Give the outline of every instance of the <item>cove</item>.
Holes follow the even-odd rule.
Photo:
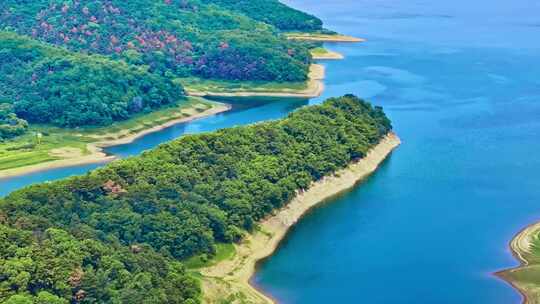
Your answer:
[[[357,94],[384,106],[403,142],[386,163],[366,183],[315,209],[294,227],[275,254],[259,265],[259,271],[252,281],[260,289],[281,303],[439,303],[520,303],[521,295],[491,273],[517,264],[509,252],[508,243],[519,230],[540,219],[540,158],[537,152],[540,147],[540,28],[538,24],[539,3],[531,1],[399,1],[395,0],[365,1],[341,0],[331,1],[294,0],[287,3],[322,17],[328,27],[343,33],[368,39],[366,43],[355,45],[329,45],[330,49],[343,53],[346,60],[328,63],[327,90],[322,98],[347,92]]]

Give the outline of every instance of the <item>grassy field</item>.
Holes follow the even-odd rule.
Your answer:
[[[316,60],[320,59],[324,60],[325,59],[330,59],[337,60],[342,59],[345,57],[343,55],[337,52],[329,50],[323,47],[319,47],[311,49],[311,53],[312,57]]]
[[[323,47],[318,47],[310,50],[312,55],[319,56],[327,55],[329,52],[329,50]]]
[[[95,140],[87,137],[74,135],[70,131],[58,128],[42,126],[43,127],[32,127],[30,131],[26,135],[15,138],[15,139],[0,143],[0,170],[10,169],[27,166],[54,160],[62,159],[62,156],[50,152],[56,149],[67,148],[78,150],[81,155],[85,155],[89,153],[87,149],[87,144]],[[37,132],[43,133],[43,137],[39,141],[36,135]]]
[[[216,253],[214,257],[210,258],[206,255],[201,255],[193,257],[184,262],[184,265],[189,269],[197,269],[214,265],[224,260],[231,259],[235,254],[235,248],[233,244],[218,244],[216,247]]]
[[[187,100],[150,113],[141,114],[127,121],[118,122],[108,127],[67,129],[42,125],[32,125],[27,134],[0,143],[0,170],[19,168],[51,161],[82,156],[90,154],[87,145],[95,142],[119,139],[165,123],[172,120],[190,116],[198,112],[202,112],[212,107],[212,103],[202,98],[191,97]],[[38,133],[42,134],[41,138],[36,137]]]
[[[526,231],[526,237],[528,242],[526,250],[522,250],[516,249],[516,246],[512,246],[522,261],[523,265],[520,267],[513,269],[507,270],[497,273],[497,275],[509,282],[525,296],[528,304],[540,304],[540,230],[538,226],[534,230]]]
[[[202,112],[212,107],[211,102],[202,98],[196,97],[189,97],[186,101],[173,105],[148,113],[141,114],[125,121],[114,123],[113,125],[105,127],[78,129],[77,132],[84,136],[89,136],[92,138],[97,138],[107,140],[114,140],[129,135],[138,133],[145,130],[165,123],[169,121],[191,116],[194,112]]]

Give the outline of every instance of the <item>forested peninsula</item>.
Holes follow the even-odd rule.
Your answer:
[[[0,302],[7,303],[198,303],[203,299],[198,271],[191,269],[194,261],[204,262],[219,258],[227,244],[238,242],[259,228],[259,222],[292,201],[300,191],[358,160],[362,159],[391,132],[392,126],[382,109],[350,95],[339,98],[332,98],[322,104],[302,108],[283,119],[196,135],[188,135],[135,157],[118,161],[84,175],[60,181],[35,185],[15,192],[0,200]]]

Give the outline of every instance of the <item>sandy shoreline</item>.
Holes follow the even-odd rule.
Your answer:
[[[350,36],[344,35],[337,35],[317,34],[313,34],[289,33],[287,35],[287,39],[294,40],[316,41],[323,42],[363,42],[367,41],[366,39],[358,38]]]
[[[293,98],[303,98],[308,99],[318,97],[323,93],[324,89],[325,67],[318,64],[312,64],[310,67],[309,78],[306,89],[300,90],[289,90],[285,89],[277,92],[253,91],[223,92],[202,91],[192,90],[185,88],[187,95],[197,97],[270,97]]]
[[[495,273],[496,276],[502,279],[509,284],[523,296],[523,304],[535,304],[540,303],[540,299],[536,296],[538,287],[533,285],[529,286],[523,283],[519,284],[512,278],[512,274],[523,270],[530,266],[534,267],[526,257],[533,254],[531,248],[533,245],[534,237],[537,237],[540,232],[540,222],[536,222],[528,226],[519,232],[510,242],[510,248],[513,255],[520,263],[520,266],[511,269],[505,270]]]
[[[510,247],[514,255],[520,262],[524,266],[529,264],[529,262],[526,258],[526,255],[531,253],[531,247],[533,243],[533,235],[536,235],[540,230],[540,222],[528,226],[517,234],[512,240],[510,244]]]
[[[218,299],[241,293],[252,303],[274,303],[276,302],[259,291],[248,282],[255,272],[257,262],[267,257],[273,253],[290,228],[297,223],[306,212],[321,202],[352,187],[375,171],[378,167],[399,144],[400,140],[395,134],[391,133],[369,152],[367,156],[359,161],[340,171],[335,175],[313,184],[310,189],[299,195],[283,209],[279,211],[274,215],[260,223],[260,231],[247,237],[242,244],[236,246],[236,256],[232,259],[223,261],[213,266],[200,270],[203,277],[204,303],[216,303]]]
[[[26,174],[33,173],[45,170],[81,165],[90,164],[95,164],[108,162],[113,160],[117,157],[108,155],[103,152],[103,148],[124,144],[128,144],[145,135],[159,131],[177,124],[191,121],[200,118],[213,115],[230,110],[231,106],[227,104],[215,103],[212,107],[202,112],[194,114],[190,116],[171,120],[165,123],[142,131],[137,133],[128,135],[118,139],[110,140],[104,140],[88,144],[87,148],[90,154],[76,157],[46,162],[34,165],[0,171],[0,179],[5,178],[14,177]]]
[[[315,60],[341,60],[345,58],[343,54],[334,51],[328,50],[326,50],[326,53],[322,54],[313,54],[312,52],[312,58]]]

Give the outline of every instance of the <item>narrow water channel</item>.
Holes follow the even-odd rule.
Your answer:
[[[145,136],[138,139],[132,143],[107,148],[106,152],[121,158],[127,157],[139,154],[160,144],[174,139],[186,134],[191,134],[211,131],[232,126],[248,124],[271,119],[277,119],[283,117],[288,113],[301,106],[308,104],[308,100],[290,99],[259,99],[218,100],[233,104],[233,110],[228,112],[208,117],[185,123],[179,124]],[[89,165],[83,165],[52,169],[11,178],[0,179],[0,196],[4,196],[13,191],[32,184],[42,182],[51,181],[75,175],[82,174],[105,164],[91,164]]]

